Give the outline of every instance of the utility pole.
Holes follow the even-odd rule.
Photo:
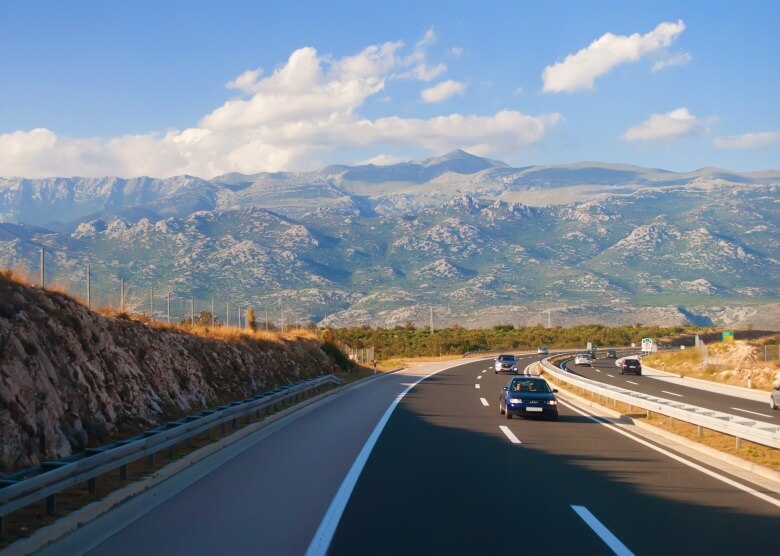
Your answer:
[[[194,298],[191,297],[190,310],[191,308],[191,325],[193,326],[195,325],[194,318]]]
[[[89,263],[87,266],[87,304],[88,310],[91,309],[91,266]]]
[[[430,309],[430,332],[432,335],[434,330],[433,323],[433,306],[431,306]]]
[[[41,247],[40,250],[40,287],[43,289],[45,286],[45,260],[44,253],[45,255],[44,247]]]
[[[268,311],[266,308],[265,313],[265,329],[267,333],[269,330]]]
[[[124,312],[124,296],[125,292],[124,283],[124,278],[120,279],[120,312]]]
[[[211,300],[211,326],[214,327],[215,321],[215,305],[214,298],[212,295]]]
[[[282,306],[281,313],[281,332],[283,335],[284,331],[284,309]]]
[[[154,287],[150,288],[150,322],[154,320],[154,302],[153,304],[154,296],[154,292],[153,288]]]
[[[167,322],[169,326],[171,323],[171,314],[170,305],[171,297],[171,293],[169,290],[167,293]]]
[[[226,321],[225,326],[228,327],[229,327],[230,323],[229,322],[229,302],[227,302],[226,305]]]

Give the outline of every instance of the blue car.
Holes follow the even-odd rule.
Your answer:
[[[552,389],[544,378],[533,376],[513,377],[503,389],[499,398],[499,412],[509,420],[515,415],[526,417],[530,415],[544,417],[554,420],[558,420],[558,411],[556,395],[557,389]]]

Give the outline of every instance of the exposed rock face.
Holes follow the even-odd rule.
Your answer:
[[[0,276],[0,472],[34,465],[42,460],[63,457],[89,446],[97,445],[197,410],[246,397],[279,384],[293,382],[305,377],[334,372],[337,368],[316,341],[301,339],[278,342],[243,336],[233,342],[206,338],[177,331],[154,328],[138,322],[96,314],[67,296],[24,286]]]

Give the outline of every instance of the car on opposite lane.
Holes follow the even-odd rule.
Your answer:
[[[617,351],[613,349],[608,349],[607,352],[607,358],[612,359],[617,359]]]
[[[592,357],[587,353],[580,353],[576,354],[574,362],[575,366],[585,365],[592,366]]]
[[[552,420],[558,420],[557,400],[555,394],[558,390],[552,388],[544,378],[536,376],[524,376],[522,377],[513,377],[503,388],[499,398],[499,411],[509,419],[516,415],[524,417],[531,416],[537,416],[546,417]]]
[[[642,369],[640,361],[637,359],[627,358],[623,358],[619,366],[619,374],[622,375],[626,373],[633,373],[637,375],[642,375]]]
[[[548,348],[546,347],[539,347],[537,350],[537,354],[542,354],[546,355],[549,354]]]
[[[780,407],[780,385],[776,386],[770,394],[770,399],[769,404],[771,409],[776,410]]]
[[[495,358],[494,372],[497,374],[501,372],[510,372],[514,374],[518,374],[518,362],[516,356],[512,354],[502,354]]]

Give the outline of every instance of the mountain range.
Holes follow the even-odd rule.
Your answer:
[[[86,264],[92,265],[93,297],[110,304],[121,279],[131,288],[129,298],[142,308],[150,291],[169,292],[180,305],[187,299],[228,301],[278,313],[283,307],[289,318],[335,325],[364,324],[392,326],[407,323],[481,325],[509,322],[514,324],[608,322],[780,325],[780,171],[741,173],[709,167],[685,174],[626,165],[587,162],[517,168],[458,150],[440,157],[385,166],[329,166],[317,171],[222,175],[208,180],[195,177],[0,179],[0,267],[37,269],[40,247],[47,249],[47,274],[67,289],[83,293]]]

